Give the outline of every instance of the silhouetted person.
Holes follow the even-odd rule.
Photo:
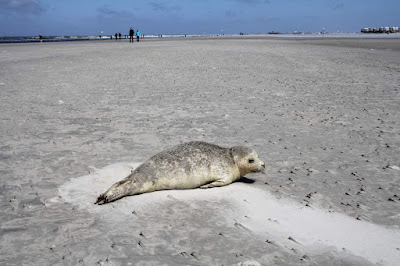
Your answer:
[[[40,42],[44,41],[43,40],[43,36],[41,35],[39,35]]]
[[[137,42],[139,42],[140,35],[141,35],[139,30],[137,28],[136,34],[137,38]]]
[[[120,40],[122,36],[120,32],[119,34],[119,38]]]
[[[133,41],[134,31],[131,27],[129,33],[130,38],[130,42],[132,42],[133,44]]]
[[[115,35],[116,40],[118,40],[118,34],[116,32]]]

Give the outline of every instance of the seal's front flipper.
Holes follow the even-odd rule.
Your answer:
[[[211,188],[216,187],[225,186],[231,183],[232,182],[228,182],[224,180],[217,180],[215,181],[205,185],[200,186],[201,189]]]

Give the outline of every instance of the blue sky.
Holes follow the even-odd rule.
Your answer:
[[[139,0],[133,1],[121,0],[0,0],[0,36],[35,35],[99,35],[103,30],[103,35],[109,35],[118,32],[128,34],[129,27],[139,28],[143,34],[165,34],[234,33],[264,33],[274,30],[282,32],[304,31],[317,32],[324,28],[329,32],[358,32],[363,27],[400,26],[400,0],[260,0]]]

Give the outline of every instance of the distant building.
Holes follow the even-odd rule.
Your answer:
[[[362,28],[361,31],[363,33],[394,33],[399,32],[399,27],[388,27],[372,28],[366,27],[368,28]]]

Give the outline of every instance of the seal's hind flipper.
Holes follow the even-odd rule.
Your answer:
[[[99,196],[95,204],[101,205],[104,204],[109,203],[126,196],[131,195],[132,189],[131,185],[129,184],[133,181],[126,179],[123,180],[118,182],[113,185],[104,193]]]
[[[106,203],[106,198],[104,194],[101,194],[97,199],[97,201],[93,204],[96,204],[101,205]]]

